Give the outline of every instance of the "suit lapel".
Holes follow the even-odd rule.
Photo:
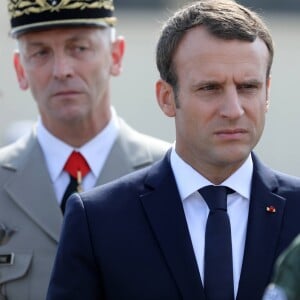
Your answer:
[[[118,138],[113,146],[98,178],[96,185],[100,185],[108,182],[121,176],[133,171],[133,166],[132,166],[127,158],[130,155],[126,153],[122,147],[120,142],[120,138]]]
[[[276,257],[277,246],[280,234],[285,205],[285,199],[280,196],[275,194],[278,183],[269,169],[261,165],[254,156],[254,170],[249,211],[247,232],[244,255],[242,270],[240,279],[237,300],[260,299],[265,287],[270,279],[274,261]],[[266,210],[271,207],[271,211]]]
[[[13,175],[7,183],[4,188],[15,203],[46,233],[53,239],[58,242],[62,220],[62,214],[59,207],[53,190],[52,185],[44,160],[42,152],[35,136],[33,134],[26,143],[29,150],[25,153],[20,153],[16,160],[12,162],[16,169]]]
[[[162,251],[169,268],[176,282],[183,299],[204,299],[204,295],[201,283],[200,276],[195,258],[181,201],[167,155],[163,161],[150,169],[150,174],[146,184],[151,186],[151,192],[141,195],[141,201],[150,224]]]
[[[123,121],[119,118],[120,131],[118,136],[111,150],[107,159],[99,176],[97,182],[97,186],[108,182],[127,174],[133,171],[153,163],[153,159],[149,152],[149,150],[145,144],[141,145],[140,134],[133,130]]]

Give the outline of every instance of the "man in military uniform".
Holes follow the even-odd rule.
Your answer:
[[[300,299],[300,239],[300,235],[295,238],[295,239],[291,245],[287,249],[278,259],[276,265],[272,282],[267,288],[263,300],[296,300]]]
[[[16,38],[18,49],[14,55],[14,65],[21,90],[30,90],[38,108],[39,118],[30,134],[13,144],[0,150],[0,299],[27,300],[38,300],[45,299],[48,284],[62,224],[65,201],[72,192],[79,190],[86,190],[153,163],[163,155],[169,144],[157,139],[139,133],[126,124],[117,114],[111,105],[110,88],[110,76],[118,76],[121,72],[125,43],[123,38],[115,35],[115,21],[113,0],[8,0],[8,7],[11,23],[11,35]]]

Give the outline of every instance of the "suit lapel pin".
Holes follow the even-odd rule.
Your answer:
[[[266,209],[267,212],[274,213],[276,212],[276,208],[273,206],[267,206]]]

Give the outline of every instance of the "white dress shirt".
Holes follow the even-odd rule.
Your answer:
[[[213,184],[201,175],[178,156],[173,145],[171,156],[171,165],[183,205],[185,215],[193,247],[201,278],[203,284],[204,272],[204,256],[205,230],[207,218],[209,213],[209,209],[205,201],[198,191],[202,187]],[[242,166],[233,174],[221,184],[233,189],[235,193],[229,194],[227,202],[227,211],[229,216],[231,229],[232,241],[233,269],[234,285],[234,292],[236,297],[243,259],[249,208],[252,173],[253,173],[253,163],[250,155]]]
[[[57,199],[58,203],[60,204],[67,186],[70,180],[69,174],[63,170],[65,164],[72,151],[75,150],[81,153],[85,158],[90,167],[91,171],[83,179],[82,185],[83,190],[87,190],[95,186],[98,177],[101,171],[113,145],[118,135],[119,129],[118,117],[114,109],[111,107],[112,116],[111,120],[103,130],[91,140],[79,148],[75,148],[67,144],[50,133],[42,123],[40,117],[37,124],[37,138],[41,146],[46,162]]]

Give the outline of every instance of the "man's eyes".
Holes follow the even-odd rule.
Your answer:
[[[45,49],[41,49],[33,51],[28,55],[31,57],[42,57],[47,55],[48,53],[49,55],[49,50]]]
[[[89,49],[87,48],[89,47],[80,45],[76,45],[74,46],[73,46],[70,48],[77,52],[83,52]]]
[[[240,85],[239,84],[238,89],[243,90],[243,89],[245,90],[249,89],[247,90],[256,89],[258,88],[258,85],[252,84],[241,84],[243,85]]]
[[[216,90],[220,89],[220,86],[215,84],[209,84],[202,86],[198,89],[204,91],[209,91]]]

